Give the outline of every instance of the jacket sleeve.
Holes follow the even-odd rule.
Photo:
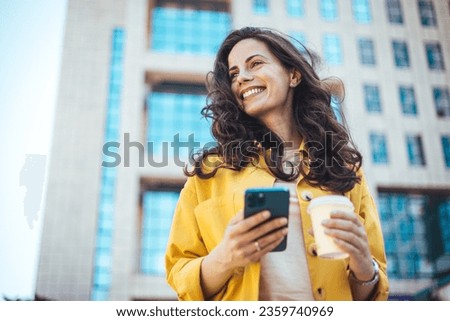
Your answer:
[[[368,188],[365,176],[361,170],[361,182],[358,194],[359,202],[354,202],[354,204],[359,204],[359,208],[355,208],[355,212],[360,215],[364,222],[364,226],[366,230],[368,238],[370,250],[373,258],[378,264],[380,268],[379,271],[379,281],[377,286],[372,295],[371,300],[387,300],[389,293],[389,285],[386,268],[387,266],[386,259],[383,236],[377,208]]]
[[[169,284],[176,292],[180,300],[204,300],[200,278],[200,268],[203,257],[208,254],[202,239],[195,217],[194,210],[198,203],[197,195],[196,195],[192,178],[189,178],[181,192],[179,200],[175,210],[167,247],[165,259],[167,280]]]

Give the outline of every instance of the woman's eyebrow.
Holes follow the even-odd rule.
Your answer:
[[[260,54],[255,54],[250,56],[245,60],[245,64],[246,63],[255,57],[259,56],[263,58],[267,59],[264,55]],[[233,66],[229,68],[229,72],[230,72],[238,68],[237,66]]]

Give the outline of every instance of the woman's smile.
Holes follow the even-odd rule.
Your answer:
[[[243,90],[243,94],[241,95],[241,99],[244,100],[249,97],[251,97],[255,95],[260,93],[266,89],[262,87],[254,87],[247,89]]]

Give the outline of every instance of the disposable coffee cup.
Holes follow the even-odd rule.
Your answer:
[[[344,196],[336,195],[330,195],[328,196],[323,196],[312,199],[307,209],[307,211],[311,218],[317,249],[317,253],[319,257],[329,259],[343,259],[348,257],[348,253],[343,252],[335,243],[332,237],[324,233],[324,227],[321,222],[330,218],[330,213],[336,210],[353,211],[354,207],[350,200]]]

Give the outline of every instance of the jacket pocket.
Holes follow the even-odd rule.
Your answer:
[[[199,230],[204,243],[208,251],[211,252],[223,238],[226,229],[231,218],[236,214],[235,211],[233,199],[233,193],[229,193],[218,197],[211,198],[198,204],[194,211]]]

